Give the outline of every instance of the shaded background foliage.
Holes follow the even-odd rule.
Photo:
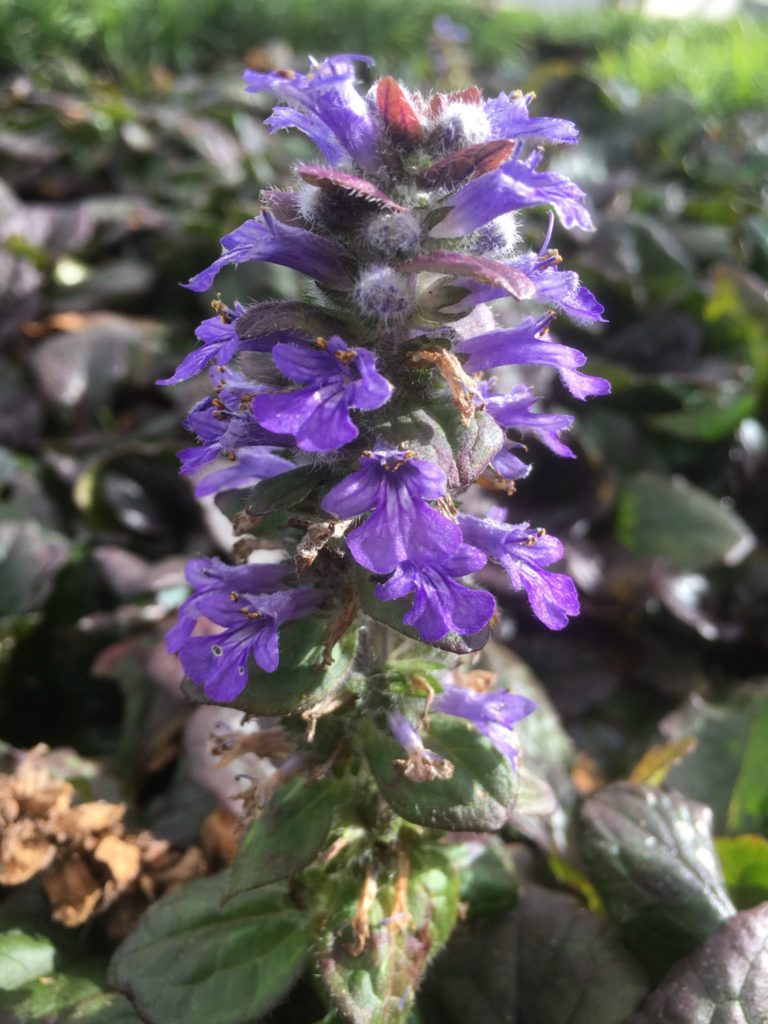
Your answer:
[[[551,528],[568,542],[567,564],[583,594],[583,614],[564,633],[552,635],[523,613],[497,577],[489,577],[509,615],[499,634],[517,658],[518,679],[537,677],[553,702],[522,728],[528,757],[554,786],[560,806],[549,822],[513,821],[517,833],[541,852],[532,874],[549,884],[555,877],[603,909],[654,980],[709,936],[721,920],[768,897],[768,699],[764,674],[768,639],[768,347],[766,335],[768,116],[767,23],[754,18],[726,24],[652,22],[619,13],[551,18],[465,3],[322,3],[46,3],[30,0],[20,9],[0,8],[2,53],[0,224],[0,715],[3,740],[19,748],[43,741],[107,761],[94,791],[129,800],[134,821],[183,846],[192,842],[221,793],[195,759],[188,707],[177,694],[178,670],[159,644],[163,622],[183,598],[184,557],[226,545],[225,521],[213,503],[196,501],[177,474],[174,453],[188,442],[177,423],[198,394],[194,382],[169,394],[153,386],[187,348],[206,305],[176,285],[209,261],[221,233],[257,210],[259,187],[289,180],[291,162],[305,152],[301,140],[268,136],[260,121],[267,107],[241,90],[240,65],[282,65],[339,50],[373,53],[381,71],[423,84],[535,89],[537,112],[576,120],[583,142],[553,162],[588,189],[597,212],[596,235],[558,238],[568,262],[605,304],[609,325],[591,335],[571,327],[596,372],[613,380],[613,399],[577,410],[577,462],[535,451],[535,471],[511,500],[517,516]],[[666,785],[710,806],[731,896],[681,883],[680,928],[657,956],[643,956],[661,924],[617,883],[610,853],[611,803],[623,787],[655,780],[647,765],[632,784],[621,782],[651,744],[683,742],[693,735],[699,744],[668,772]],[[509,946],[516,928],[533,931],[580,909],[571,897],[532,893],[504,924],[473,925],[459,942]],[[439,961],[425,994],[425,1019],[458,1012],[447,995],[467,948]],[[290,271],[248,265],[239,272],[250,297],[294,297],[298,286]],[[637,968],[626,969],[614,934],[589,935],[628,988],[627,1013],[637,1004]],[[513,995],[523,1022],[561,1019],[538,1006],[530,984]],[[651,908],[666,901],[657,864],[637,868]],[[432,27],[435,15],[448,15],[467,28],[470,42],[448,40]],[[644,837],[619,837],[637,853],[649,837],[664,844],[664,827],[645,824]],[[575,827],[571,814],[575,799],[595,790]],[[487,1020],[495,1022],[491,978]],[[552,404],[568,404],[554,387]]]

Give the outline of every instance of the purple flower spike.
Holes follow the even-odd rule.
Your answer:
[[[530,138],[553,143],[576,144],[579,139],[579,133],[575,125],[570,121],[562,119],[546,117],[530,117],[528,107],[534,97],[533,93],[523,94],[519,92],[506,94],[502,93],[484,103],[484,110],[489,121],[493,138],[504,139]]]
[[[506,570],[512,587],[516,590],[524,589],[534,614],[550,629],[559,630],[566,626],[568,617],[579,614],[579,599],[573,582],[568,575],[549,572],[544,567],[562,558],[563,548],[558,539],[531,528],[527,523],[508,525],[504,522],[506,513],[500,509],[494,509],[485,520],[469,515],[459,515],[459,522],[466,542],[479,548]]]
[[[592,219],[584,204],[585,196],[582,190],[567,178],[553,172],[538,172],[527,162],[512,159],[495,170],[478,177],[449,197],[445,204],[449,212],[429,233],[436,238],[450,238],[467,235],[505,213],[527,207],[551,204],[565,228],[578,227],[586,231],[594,230]]]
[[[390,573],[402,562],[411,561],[421,565],[443,565],[461,546],[461,531],[456,523],[426,503],[445,496],[446,476],[437,465],[415,458],[411,452],[382,449],[363,453],[361,468],[334,487],[323,499],[322,507],[342,520],[374,510],[364,523],[347,534],[347,545],[356,561],[373,572]]]
[[[433,711],[465,719],[484,735],[515,765],[518,751],[515,741],[514,724],[532,713],[538,707],[533,700],[502,690],[479,693],[449,684],[434,700],[432,706]]]
[[[293,116],[281,107],[278,122],[272,121],[273,127],[297,127],[311,138],[330,160],[337,163],[339,151],[348,153],[362,168],[373,168],[378,164],[379,125],[364,98],[355,88],[356,76],[352,60],[373,64],[372,58],[354,54],[345,54],[328,58],[319,63],[312,61],[310,72],[305,75],[291,70],[264,73],[246,69],[244,76],[249,92],[270,92],[283,102],[299,108],[299,117]]]
[[[281,222],[266,211],[259,217],[248,220],[221,240],[223,254],[204,270],[190,279],[184,287],[197,292],[209,290],[222,267],[254,260],[269,262],[294,269],[331,288],[343,290],[350,287],[351,282],[342,261],[346,251],[339,243],[319,236],[310,231]]]
[[[209,591],[199,597],[195,611],[223,629],[220,633],[189,637],[180,648],[179,653],[183,668],[190,679],[203,685],[207,696],[216,701],[230,701],[243,690],[247,682],[247,667],[250,656],[264,672],[275,672],[279,662],[278,628],[286,622],[305,616],[316,608],[320,599],[313,587],[299,587],[269,593],[231,592],[223,588]]]
[[[253,399],[252,410],[256,421],[269,430],[293,434],[298,447],[308,451],[330,451],[341,447],[358,436],[359,430],[350,418],[349,409],[374,410],[386,403],[392,394],[392,385],[375,369],[375,356],[364,348],[349,348],[341,338],[334,336],[327,340],[319,339],[312,345],[278,343],[273,350],[273,361],[282,374],[294,383],[309,385],[292,391],[259,394]]]
[[[484,567],[487,557],[479,550],[464,544],[444,565],[419,565],[407,560],[398,566],[389,580],[377,586],[375,595],[382,601],[395,600],[414,593],[412,607],[403,617],[404,623],[414,626],[427,643],[436,643],[452,632],[465,636],[476,634],[486,626],[495,611],[495,601],[490,593],[460,584],[456,580]]]
[[[533,412],[530,407],[538,400],[531,388],[520,384],[506,394],[498,395],[486,395],[484,399],[485,409],[499,424],[507,429],[514,429],[533,436],[557,455],[575,459],[575,453],[559,439],[559,434],[572,426],[575,417],[565,414],[550,414]],[[517,479],[504,473],[509,479]]]

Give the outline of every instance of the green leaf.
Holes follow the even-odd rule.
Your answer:
[[[308,782],[303,779],[292,780],[279,789],[263,813],[250,827],[244,837],[233,865],[228,891],[228,897],[287,878],[310,863],[326,844],[337,808],[344,803],[349,791],[349,778],[340,779],[330,776],[320,781]]]
[[[459,875],[461,902],[468,904],[472,914],[494,915],[505,913],[514,906],[518,899],[519,882],[514,860],[510,852],[500,838],[492,835],[459,843],[450,843],[444,848]]]
[[[428,976],[420,1003],[425,1024],[505,1024],[513,1020],[531,1024],[623,1024],[648,990],[642,971],[607,923],[583,907],[579,901],[568,895],[534,886],[526,887],[515,912],[492,924],[481,919],[457,933]]]
[[[735,905],[740,909],[746,909],[768,899],[768,839],[760,835],[746,834],[741,836],[715,838],[715,845],[721,864],[725,881]]]
[[[116,951],[110,969],[110,983],[130,998],[143,1020],[153,1024],[170,1024],[171,1020],[192,1024],[252,1024],[278,1003],[288,992],[302,972],[312,932],[309,915],[292,904],[282,886],[272,886],[236,896],[222,905],[229,882],[228,871],[188,884],[155,903],[143,916],[138,926]]]
[[[620,493],[617,514],[617,538],[625,547],[639,555],[662,558],[673,568],[696,571],[721,563],[732,565],[741,561],[754,548],[755,538],[748,526],[736,513],[722,505],[715,497],[679,478],[670,478],[645,471],[631,478]]]
[[[306,465],[261,481],[254,487],[249,497],[247,511],[250,515],[257,516],[267,515],[273,512],[288,510],[296,507],[317,487],[324,481],[328,474],[326,468]]]
[[[436,714],[430,717],[430,729],[424,737],[425,746],[450,761],[455,769],[450,779],[416,782],[407,779],[401,766],[392,763],[404,756],[403,750],[390,733],[369,722],[363,734],[366,756],[382,795],[396,812],[408,821],[428,827],[456,831],[495,831],[504,823],[517,792],[517,777],[508,760],[485,738],[464,722],[447,716]]]
[[[696,406],[680,410],[656,414],[648,417],[648,423],[657,430],[671,436],[688,440],[709,443],[730,437],[744,418],[754,414],[757,407],[757,399],[755,395],[747,394],[739,397],[725,405],[718,404],[710,398],[698,402]]]
[[[427,965],[448,939],[458,914],[458,879],[448,860],[440,849],[421,849],[410,855],[407,890],[407,917],[399,910],[394,877],[380,885],[370,910],[370,938],[359,956],[352,952],[354,937],[351,923],[356,910],[362,880],[347,880],[339,891],[335,914],[327,924],[317,963],[321,983],[335,1011],[349,1024],[403,1024],[408,1020],[415,993]]]
[[[100,993],[105,970],[105,960],[86,951],[80,952],[69,943],[69,948],[58,947],[51,936],[30,926],[8,927],[0,934],[0,1018],[5,1021],[4,1011],[10,1011],[12,1024],[37,1024],[42,1021],[59,1020],[65,1011],[87,997]],[[53,927],[49,930],[53,932],[59,930]]]
[[[86,999],[79,1003],[61,1020],[61,1024],[140,1024],[140,1019],[136,1014],[127,999],[122,995],[111,993],[101,993]]]
[[[679,794],[662,792],[651,787],[628,783],[614,783],[600,790],[583,804],[580,814],[580,849],[591,879],[604,902],[609,915],[619,927],[625,941],[651,971],[658,975],[710,934],[735,911],[726,891],[711,837],[711,812],[707,807],[687,800]]]
[[[710,704],[697,696],[662,722],[662,729],[667,739],[696,736],[697,746],[682,762],[670,768],[666,784],[692,798],[710,804],[714,814],[714,827],[717,832],[739,833],[751,831],[763,831],[768,825],[768,685],[744,687],[721,705]]]
[[[350,676],[353,638],[349,636],[333,649],[333,664],[326,668],[322,667],[324,643],[329,625],[328,621],[319,616],[287,624],[280,630],[280,664],[274,673],[265,673],[251,662],[247,686],[240,695],[230,702],[213,701],[206,698],[202,686],[187,680],[183,686],[184,693],[195,703],[218,704],[232,707],[257,716],[289,714],[308,710],[340,691]]]
[[[766,980],[768,976],[768,902],[753,909],[743,911],[724,923],[716,933],[701,944],[691,955],[675,966],[655,991],[648,998],[641,1009],[627,1024],[733,1024],[766,1024]]]

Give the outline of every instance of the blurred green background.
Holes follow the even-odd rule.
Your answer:
[[[426,89],[454,88],[476,79],[486,90],[535,89],[537,113],[574,119],[583,131],[579,148],[553,154],[552,163],[588,189],[600,225],[594,236],[556,237],[566,259],[607,307],[608,326],[592,333],[564,325],[559,334],[589,351],[593,371],[613,379],[614,396],[577,409],[579,462],[565,463],[536,450],[534,473],[512,501],[516,515],[555,529],[568,540],[568,566],[582,589],[585,612],[562,636],[539,629],[511,595],[501,595],[510,617],[503,636],[544,682],[577,742],[607,778],[621,775],[665,726],[665,716],[691,698],[722,702],[765,669],[768,602],[768,435],[765,428],[768,364],[766,333],[768,114],[768,21],[756,12],[731,21],[653,20],[618,10],[543,15],[489,3],[331,0],[287,3],[138,0],[57,3],[29,0],[0,8],[2,223],[0,249],[0,573],[3,626],[0,709],[7,741],[69,743],[88,755],[121,750],[123,777],[131,782],[153,734],[146,723],[157,698],[162,622],[183,596],[183,557],[227,545],[223,519],[214,505],[196,502],[176,473],[174,452],[189,443],[178,423],[201,390],[196,384],[169,392],[153,386],[189,346],[206,302],[176,286],[213,258],[219,236],[258,210],[259,188],[290,179],[291,162],[307,152],[301,139],[266,134],[267,99],[243,94],[241,66],[283,66],[337,51],[371,53],[381,74],[392,73]],[[220,278],[225,298],[296,295],[297,280],[281,268],[248,266]],[[569,402],[547,377],[539,380],[555,407]]]

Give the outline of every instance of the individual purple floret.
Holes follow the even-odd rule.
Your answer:
[[[404,623],[414,626],[425,641],[431,643],[439,641],[452,632],[466,637],[476,634],[486,626],[495,612],[495,599],[487,592],[461,584],[457,580],[482,568],[486,563],[486,555],[464,543],[443,565],[420,565],[410,561],[401,562],[387,582],[377,585],[376,595],[380,600],[387,601],[398,599],[413,593],[413,604],[403,617]]]
[[[552,205],[564,227],[578,227],[586,231],[594,230],[592,219],[584,204],[586,196],[581,189],[568,179],[554,172],[539,172],[535,170],[535,159],[526,161],[512,160],[493,171],[478,177],[446,199],[447,214],[429,233],[435,238],[452,238],[469,234],[498,217],[511,211],[538,205]]]
[[[349,519],[374,510],[364,523],[346,535],[347,546],[357,562],[372,572],[390,573],[402,562],[411,561],[421,566],[445,564],[461,545],[461,531],[456,523],[426,503],[444,497],[446,486],[445,473],[435,464],[414,457],[412,452],[383,448],[363,453],[360,469],[336,485],[323,499],[322,507],[341,519]]]
[[[189,598],[180,611],[179,625],[168,635],[169,649],[178,652],[187,677],[204,686],[208,698],[221,701],[231,700],[243,690],[247,681],[247,665],[251,656],[263,671],[274,672],[279,662],[278,630],[284,623],[307,615],[317,607],[320,597],[315,589],[308,586],[276,590],[285,575],[285,567],[250,565],[235,568],[237,572],[225,572],[220,564],[204,576],[204,586]],[[196,621],[203,618],[222,629],[212,635],[191,635],[190,624],[193,617]]]
[[[274,447],[286,447],[292,444],[292,437],[276,435],[264,428],[238,407],[224,391],[218,396],[205,398],[195,405],[183,422],[185,428],[196,435],[201,444],[178,452],[182,474],[191,475],[218,457],[224,457],[234,460],[239,449],[263,446]]]
[[[501,93],[495,98],[485,101],[483,109],[490,123],[492,138],[505,139],[529,138],[556,144],[576,144],[579,139],[578,129],[571,121],[548,117],[530,117],[529,106],[536,95],[532,93],[524,94],[519,92],[510,94]]]
[[[273,348],[272,359],[282,374],[294,383],[308,385],[291,391],[261,393],[253,399],[252,410],[255,420],[270,431],[292,434],[298,447],[308,451],[321,452],[334,450],[353,440],[360,433],[349,414],[350,408],[369,411],[379,408],[389,400],[393,387],[376,369],[375,355],[365,348],[349,348],[341,338],[334,336],[327,340],[317,339],[314,344],[279,343]]]
[[[186,356],[179,365],[171,377],[156,381],[160,385],[172,385],[189,379],[203,370],[213,362],[224,366],[233,359],[241,347],[241,341],[237,333],[236,322],[243,308],[238,302],[233,309],[224,308],[218,315],[205,319],[195,331],[195,335],[202,344]]]
[[[435,698],[431,706],[433,711],[465,719],[490,740],[499,751],[515,765],[518,752],[513,725],[535,711],[537,706],[531,699],[503,690],[493,690],[481,693],[448,684]]]
[[[470,356],[463,368],[470,373],[507,365],[547,365],[556,368],[563,384],[572,395],[581,400],[591,396],[610,393],[610,383],[604,379],[583,374],[578,369],[586,363],[586,356],[576,349],[556,342],[548,336],[548,329],[553,317],[552,313],[535,321],[530,316],[515,328],[495,330],[485,334],[465,339],[459,345],[460,351]]]
[[[538,399],[531,388],[525,385],[517,385],[508,392],[501,394],[493,394],[484,388],[482,400],[486,411],[505,429],[513,429],[534,437],[556,454],[564,457],[575,458],[575,454],[559,437],[560,433],[570,428],[574,421],[574,417],[566,414],[533,412],[531,408]]]
[[[506,511],[495,507],[484,520],[464,513],[458,518],[465,541],[485,552],[489,558],[503,566],[515,591],[524,589],[534,614],[550,629],[559,630],[567,625],[568,617],[579,614],[579,600],[572,578],[564,574],[549,572],[545,567],[559,560],[564,553],[559,539],[532,528],[526,523],[511,525],[505,524]]]
[[[341,153],[345,152],[364,169],[377,166],[380,127],[371,109],[355,87],[356,77],[353,60],[373,64],[372,58],[354,54],[342,54],[318,62],[311,60],[310,72],[306,75],[290,70],[271,72],[244,71],[248,92],[270,92],[290,107],[278,107],[270,122],[273,129],[295,127],[307,134],[330,161],[337,163]]]
[[[224,589],[228,592],[241,590],[260,593],[272,593],[283,584],[291,566],[286,563],[272,563],[229,565],[217,557],[192,559],[186,564],[185,575],[194,592],[179,607],[177,624],[165,635],[168,650],[176,654],[183,644],[192,634],[198,619],[205,613],[200,610],[200,602],[208,595]]]
[[[223,254],[207,268],[191,278],[184,287],[197,293],[210,289],[219,271],[227,266],[255,260],[273,263],[294,269],[331,288],[343,289],[350,287],[351,281],[343,263],[344,249],[339,243],[304,229],[281,222],[266,210],[259,218],[250,219],[221,239]]]

